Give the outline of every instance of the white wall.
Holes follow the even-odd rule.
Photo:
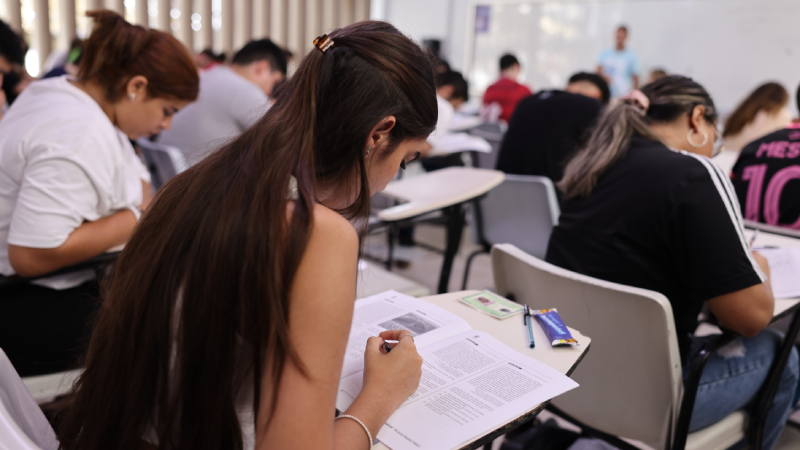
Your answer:
[[[624,23],[630,27],[630,48],[639,56],[642,80],[653,67],[662,66],[669,71],[694,77],[710,91],[721,111],[728,112],[758,84],[772,80],[780,82],[794,95],[800,81],[800,0],[471,0],[372,0],[383,4],[383,18],[417,40],[435,38],[443,40],[443,53],[454,69],[463,71],[469,77],[474,96],[480,96],[487,83],[497,76],[497,58],[505,51],[516,52],[524,64],[525,78],[536,89],[562,86],[570,74],[580,70],[595,70],[597,52],[612,44],[613,31],[617,24]],[[490,33],[476,36],[472,31],[475,4],[492,6]],[[793,100],[793,114],[799,114]]]

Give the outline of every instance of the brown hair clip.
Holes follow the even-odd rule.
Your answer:
[[[313,45],[320,51],[324,54],[334,43],[329,37],[325,34],[319,37],[318,37],[313,41]]]

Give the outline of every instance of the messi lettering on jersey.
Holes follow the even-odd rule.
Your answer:
[[[800,229],[800,124],[794,124],[788,128],[767,135],[747,145],[743,150],[733,169],[731,176],[745,219],[752,220],[774,225]]]

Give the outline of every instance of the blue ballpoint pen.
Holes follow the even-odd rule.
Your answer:
[[[527,327],[530,344],[530,348],[535,348],[535,344],[533,331],[531,318],[530,311],[528,305],[524,305],[524,312],[523,317],[524,323]]]

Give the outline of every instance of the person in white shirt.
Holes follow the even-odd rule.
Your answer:
[[[197,102],[190,105],[174,120],[172,128],[159,136],[159,142],[180,148],[189,164],[195,164],[221,145],[238,136],[258,120],[268,109],[270,102],[269,97],[277,83],[284,79],[287,69],[285,52],[268,38],[249,42],[235,54],[230,67],[218,64],[200,73],[200,92]]]
[[[173,115],[198,95],[198,76],[192,57],[176,39],[165,33],[129,24],[111,11],[94,11],[88,14],[96,23],[85,48],[78,77],[64,76],[35,82],[18,97],[0,125],[0,274],[35,279],[0,289],[0,345],[22,377],[73,368],[89,336],[91,319],[98,306],[94,271],[79,271],[64,275],[41,277],[76,264],[126,243],[151,195],[148,173],[128,141],[169,128]]]

